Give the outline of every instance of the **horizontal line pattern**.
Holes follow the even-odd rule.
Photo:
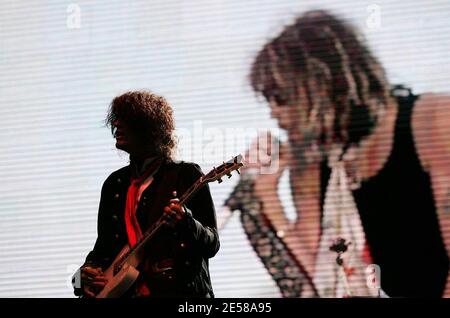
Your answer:
[[[215,127],[222,129],[249,127],[267,129],[275,127],[265,103],[258,103],[249,87],[247,75],[254,55],[270,36],[274,35],[298,13],[310,7],[324,5],[350,17],[352,21],[363,27],[370,45],[385,64],[389,75],[402,81],[408,81],[419,90],[447,87],[450,77],[450,62],[447,55],[450,48],[450,25],[447,21],[450,5],[447,1],[402,3],[395,1],[378,1],[383,11],[382,30],[371,32],[364,28],[367,2],[359,6],[349,1],[319,1],[300,3],[296,1],[178,1],[77,1],[81,8],[81,30],[66,29],[67,4],[59,1],[37,1],[5,1],[0,9],[0,102],[0,169],[0,285],[0,297],[74,297],[66,282],[77,266],[81,264],[95,242],[98,201],[103,181],[109,174],[127,163],[127,157],[114,149],[113,140],[103,121],[110,98],[128,89],[146,88],[165,95],[174,106],[177,127],[192,129],[194,120],[201,120],[204,130]],[[213,285],[217,297],[280,297],[280,293],[249,244],[236,212],[221,232],[221,250],[210,262]],[[237,175],[220,185],[210,184],[218,215],[222,212],[222,204],[238,180]],[[423,27],[409,27],[416,17],[423,17]],[[284,206],[292,221],[295,217],[293,206]],[[284,201],[291,201],[285,186],[280,192]],[[212,167],[212,163],[200,162],[205,173]],[[202,149],[211,141],[203,135]],[[234,155],[222,149],[224,158]]]

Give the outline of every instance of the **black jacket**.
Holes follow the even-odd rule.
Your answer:
[[[153,296],[158,297],[214,297],[210,279],[208,259],[214,256],[219,249],[219,239],[217,231],[215,210],[208,185],[204,185],[185,205],[187,209],[186,217],[173,228],[163,227],[146,250],[147,260],[138,268],[141,272],[141,279],[145,280]],[[127,190],[130,184],[131,167],[129,165],[114,172],[105,180],[102,189],[98,217],[98,236],[93,250],[89,253],[83,266],[90,265],[107,269],[118,253],[127,242],[127,237],[124,216]],[[152,183],[142,194],[136,213],[139,222],[143,232],[161,216],[164,208],[172,198],[172,194],[175,189],[179,197],[203,174],[199,166],[192,163],[167,161],[163,163],[155,175]],[[152,271],[152,266],[168,260],[174,262],[172,270],[162,275]],[[75,288],[75,295],[82,296],[82,288]],[[127,296],[133,296],[132,290]]]

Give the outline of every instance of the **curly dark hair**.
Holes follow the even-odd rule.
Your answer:
[[[326,142],[339,142],[345,145],[356,143],[369,134],[377,123],[379,112],[387,107],[389,98],[389,86],[384,70],[352,26],[325,11],[316,10],[308,12],[297,18],[293,24],[289,25],[276,37],[263,46],[255,59],[250,72],[250,80],[254,91],[262,95],[269,101],[273,100],[278,105],[295,105],[299,100],[299,88],[302,88],[308,102],[307,113],[316,112],[318,116],[318,125],[320,125],[320,139]]]
[[[171,160],[176,143],[173,134],[175,128],[172,108],[165,98],[148,91],[130,91],[114,98],[111,103],[106,118],[106,125],[111,128],[111,131],[114,136],[116,128],[113,122],[118,119],[127,124],[132,133],[136,135],[143,145],[147,145],[154,150],[154,154]]]

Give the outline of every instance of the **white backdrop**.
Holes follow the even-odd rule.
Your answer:
[[[257,0],[189,1],[177,0],[127,1],[105,0],[99,1],[27,1],[3,0],[0,11],[0,297],[74,297],[67,281],[93,246],[96,236],[96,217],[101,184],[110,172],[126,164],[127,156],[116,151],[109,130],[102,125],[108,105],[114,96],[131,89],[149,89],[166,97],[174,107],[177,128],[193,133],[193,138],[180,140],[180,158],[198,162],[206,172],[216,163],[246,149],[241,143],[231,147],[217,134],[228,128],[270,129],[277,125],[269,116],[268,108],[254,97],[247,82],[247,76],[252,59],[263,44],[278,32],[298,14],[308,9],[328,9],[347,18],[362,31],[370,46],[386,68],[391,82],[409,85],[418,93],[426,91],[447,91],[450,75],[450,1],[333,1]],[[234,215],[221,233],[222,248],[217,256],[211,260],[211,272],[216,295],[220,297],[279,297],[279,292],[250,247],[239,223],[238,215]],[[223,202],[237,181],[237,176],[211,188],[219,216]],[[219,146],[219,152],[209,156],[206,149],[211,142]],[[195,142],[204,152],[195,151]],[[200,134],[194,135],[194,129],[199,129]]]

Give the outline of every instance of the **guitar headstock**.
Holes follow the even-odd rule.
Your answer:
[[[242,155],[238,155],[233,158],[229,161],[225,162],[221,165],[217,167],[215,167],[207,174],[202,178],[202,182],[209,182],[218,181],[220,184],[222,181],[222,177],[226,175],[227,175],[229,179],[232,175],[231,172],[236,170],[239,174],[239,168],[243,166],[243,159]]]

